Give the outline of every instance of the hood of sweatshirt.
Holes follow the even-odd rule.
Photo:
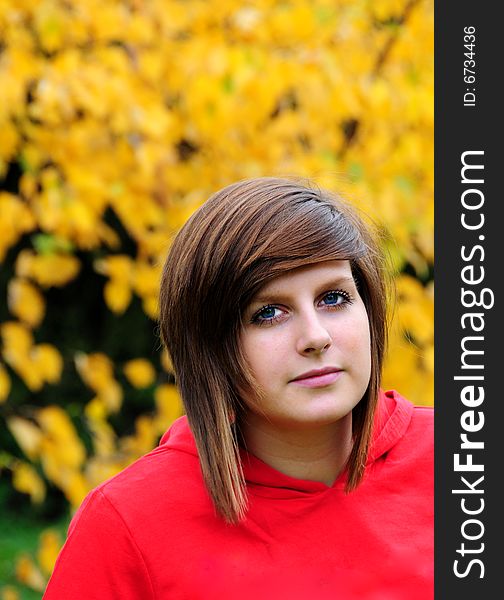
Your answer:
[[[367,466],[383,457],[405,434],[411,421],[414,409],[414,405],[404,398],[394,390],[380,392],[374,422],[372,437],[367,462]],[[298,479],[281,473],[253,455],[242,449],[241,453],[244,475],[248,485],[255,494],[279,497],[288,497],[294,492],[305,494],[327,491],[328,486],[322,482]],[[186,415],[177,419],[161,439],[160,445],[170,449],[198,456],[195,441],[187,420]],[[338,488],[343,488],[346,481],[346,472],[339,476],[331,487]]]

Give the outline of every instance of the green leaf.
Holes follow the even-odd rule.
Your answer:
[[[40,233],[32,236],[31,241],[37,253],[44,255],[60,252],[70,253],[74,251],[75,247],[70,241],[57,237],[51,234]]]

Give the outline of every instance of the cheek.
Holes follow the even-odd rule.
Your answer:
[[[355,355],[360,357],[362,361],[370,362],[371,358],[371,339],[369,323],[365,310],[363,308],[363,314],[349,323],[349,328],[348,347]]]
[[[245,358],[249,366],[256,378],[268,377],[268,374],[277,369],[279,363],[283,363],[285,356],[285,349],[282,337],[277,335],[273,336],[268,334],[268,332],[257,331],[252,333],[248,332],[243,335],[241,339],[242,350]]]
[[[250,332],[246,331],[241,338],[241,345],[243,354],[248,365],[256,375],[258,369],[260,369],[262,363],[261,358],[261,353],[261,348],[263,345],[261,341],[261,337],[256,334],[256,332]]]
[[[261,410],[267,398],[274,394],[278,393],[277,387],[279,380],[278,376],[285,361],[285,356],[279,347],[278,340],[272,340],[264,331],[254,331],[253,333],[247,332],[241,337],[241,347],[244,358],[250,370],[253,380],[252,389],[243,390],[243,399],[247,407],[253,411]]]

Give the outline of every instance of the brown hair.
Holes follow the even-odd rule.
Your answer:
[[[254,380],[243,357],[239,343],[241,315],[259,289],[278,275],[300,266],[331,260],[349,260],[354,278],[368,314],[371,340],[371,376],[365,395],[353,410],[353,448],[348,460],[347,492],[353,490],[363,477],[380,383],[387,332],[386,276],[383,256],[376,241],[376,235],[351,206],[334,194],[286,179],[258,178],[234,183],[211,196],[191,217],[176,236],[164,266],[160,297],[160,326],[162,338],[171,356],[179,389],[197,446],[204,479],[217,511],[230,523],[237,522],[246,514],[247,500],[239,452],[238,436],[243,390],[254,390]]]

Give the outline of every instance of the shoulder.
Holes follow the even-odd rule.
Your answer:
[[[129,525],[139,522],[145,522],[161,512],[173,516],[182,506],[186,510],[192,506],[197,507],[208,506],[209,498],[204,484],[198,456],[170,447],[167,443],[163,443],[155,449],[132,464],[114,477],[101,484],[97,489]]]
[[[103,482],[88,494],[75,516],[72,525],[87,526],[106,518],[119,521],[131,531],[138,531],[139,524],[144,528],[155,527],[160,514],[165,519],[177,518],[181,512],[185,513],[204,510],[211,511],[213,506],[205,486],[195,445],[185,418],[177,420],[163,437],[157,447],[111,478]]]
[[[376,457],[371,472],[375,478],[370,481],[379,481],[389,493],[392,488],[404,501],[408,497],[409,506],[416,506],[424,515],[431,512],[434,483],[434,461],[433,409],[429,407],[416,406],[393,389],[381,395],[382,405],[381,428],[378,432],[372,456]]]
[[[119,598],[126,600],[154,597],[155,580],[151,579],[151,573],[158,573],[161,566],[167,568],[169,560],[178,560],[177,546],[195,523],[214,518],[214,509],[204,483],[198,458],[186,425],[182,422],[175,426],[174,431],[163,437],[159,446],[90,492],[84,500],[71,522],[66,543],[60,555],[45,598],[81,597],[103,599]]]
[[[137,543],[148,542],[148,537],[160,524],[171,530],[173,523],[200,516],[213,515],[214,511],[212,502],[205,485],[194,441],[185,417],[177,420],[162,438],[159,446],[130,465],[118,474],[104,482],[92,491],[84,501],[74,519],[74,524],[83,527],[91,528],[94,522],[99,527],[100,520],[108,518],[121,524],[135,535]]]
[[[145,554],[124,519],[102,492],[100,488],[96,488],[87,496],[70,524],[67,539],[59,555],[44,595],[44,600],[57,600],[61,598],[85,598],[100,600],[116,598],[131,600],[141,597],[147,599],[154,598],[153,586]]]
[[[434,428],[434,408],[432,407],[415,405],[412,416],[410,426],[407,433],[416,438],[421,437],[433,444]]]
[[[388,406],[388,413],[382,433],[382,437],[387,434],[389,447],[388,456],[402,461],[409,460],[418,460],[422,462],[432,462],[433,458],[434,434],[434,411],[433,407],[415,405],[396,391],[392,390],[383,394],[383,400]]]
[[[434,427],[434,407],[428,406],[414,405],[414,408],[412,416],[411,426],[418,428],[428,428],[430,432]]]
[[[380,391],[377,410],[376,410],[372,443],[372,454],[375,458],[394,449],[401,448],[409,444],[413,446],[423,441],[428,444],[433,442],[434,411],[432,407],[415,405],[395,390]]]
[[[396,449],[397,456],[413,461],[418,465],[423,465],[427,469],[433,469],[434,449],[434,411],[433,407],[414,405],[411,415],[411,419],[404,435],[398,443]]]

